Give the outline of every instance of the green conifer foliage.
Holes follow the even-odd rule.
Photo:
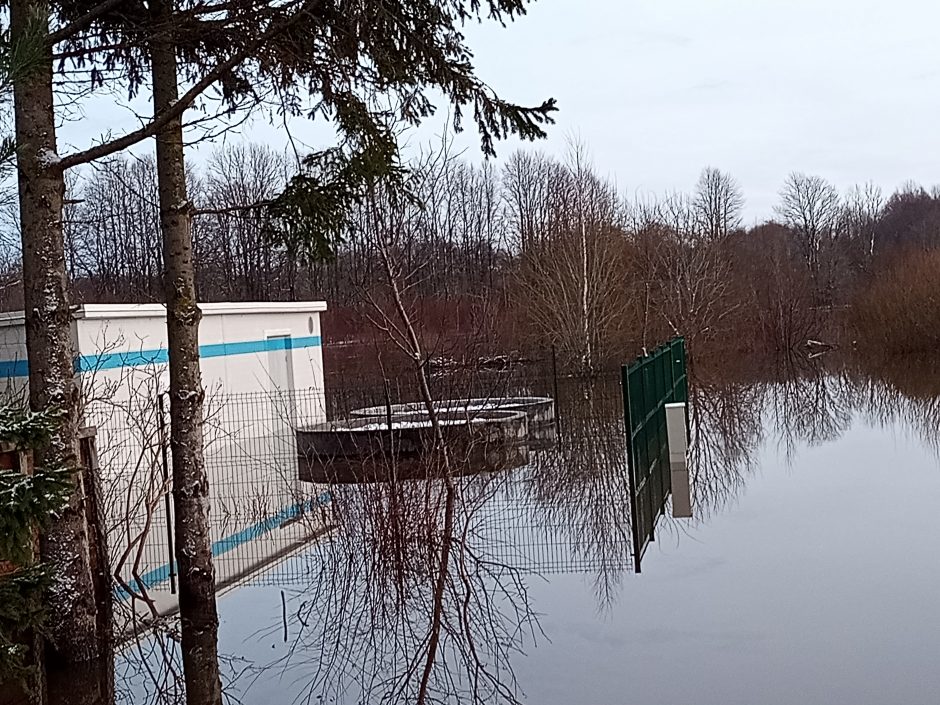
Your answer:
[[[29,680],[28,647],[23,636],[42,629],[42,595],[49,578],[46,570],[35,561],[37,531],[47,523],[66,502],[70,489],[68,471],[61,467],[34,468],[30,475],[19,469],[0,469],[0,682],[8,679]],[[8,457],[17,457],[20,451],[32,451],[45,443],[54,423],[55,414],[25,412],[14,406],[0,407],[0,452]]]

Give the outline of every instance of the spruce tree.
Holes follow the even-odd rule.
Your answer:
[[[53,583],[48,567],[38,563],[37,534],[67,503],[70,488],[68,471],[65,467],[47,466],[39,468],[21,467],[0,469],[0,683],[18,682],[33,698],[41,699],[44,686],[40,636],[44,628],[43,596]],[[18,458],[20,465],[47,443],[56,426],[55,414],[24,412],[12,406],[0,408],[0,456],[9,459]]]

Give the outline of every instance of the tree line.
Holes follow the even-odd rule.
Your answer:
[[[217,148],[200,168],[189,168],[187,189],[192,199],[195,281],[200,301],[325,299],[331,306],[324,332],[332,341],[362,341],[375,331],[369,320],[375,303],[387,299],[387,275],[378,246],[383,222],[394,221],[395,237],[389,242],[421,330],[440,348],[471,333],[495,354],[554,345],[567,362],[592,368],[617,362],[672,335],[685,335],[701,358],[718,351],[781,352],[814,342],[868,346],[892,352],[927,351],[938,342],[932,279],[940,269],[940,192],[909,184],[888,196],[870,182],[842,193],[821,177],[792,172],[783,183],[772,218],[752,226],[743,225],[744,191],[730,174],[706,167],[692,192],[628,200],[592,168],[584,145],[574,143],[564,159],[521,149],[501,162],[472,163],[441,148],[417,154],[406,165],[409,196],[403,199],[383,188],[373,189],[351,205],[328,258],[315,257],[273,233],[266,208],[299,172],[296,157],[261,144],[237,144]],[[76,302],[162,301],[163,281],[155,159],[147,156],[111,158],[70,182],[64,229],[69,274]],[[17,252],[7,247],[2,304],[7,309],[21,307]]]
[[[461,27],[470,20],[514,21],[527,10],[523,0],[390,0],[349,3],[341,0],[150,0],[12,1],[0,11],[0,101],[10,119],[0,156],[16,174],[15,219],[0,296],[4,307],[24,309],[31,409],[49,419],[48,433],[36,451],[38,466],[64,469],[69,496],[42,531],[29,567],[44,566],[66,589],[34,595],[48,614],[38,634],[23,639],[31,692],[38,701],[107,702],[114,684],[74,689],[54,675],[110,658],[111,628],[97,617],[97,605],[111,598],[90,560],[101,532],[87,509],[78,449],[79,396],[74,373],[71,307],[81,301],[159,301],[167,305],[173,499],[180,584],[180,633],[187,702],[221,704],[216,615],[202,430],[204,396],[197,355],[201,300],[325,298],[335,306],[326,330],[346,341],[378,329],[398,344],[421,388],[427,391],[427,356],[468,356],[468,345],[500,351],[554,346],[564,360],[591,372],[677,333],[688,337],[694,360],[762,347],[784,350],[815,340],[853,339],[907,352],[938,342],[935,294],[937,194],[911,187],[884,199],[873,186],[842,194],[820,178],[794,174],[786,181],[774,219],[754,228],[742,227],[742,191],[729,175],[707,169],[694,192],[628,202],[591,167],[585,148],[575,145],[565,160],[519,151],[500,166],[469,164],[442,148],[403,161],[395,137],[399,125],[416,125],[435,111],[437,95],[452,108],[455,128],[467,117],[490,157],[496,141],[512,135],[539,140],[552,120],[554,101],[524,107],[504,100],[477,75]],[[213,135],[257,112],[327,120],[337,129],[337,144],[292,160],[257,145],[221,150],[199,170],[188,160],[187,139],[197,133]],[[80,119],[83,100],[100,94],[149,96],[152,111],[134,128],[61,153],[56,134],[63,119]],[[440,635],[439,619],[429,635],[418,701],[424,701]],[[122,157],[128,148],[153,140],[153,157]],[[446,584],[448,541],[435,580]]]

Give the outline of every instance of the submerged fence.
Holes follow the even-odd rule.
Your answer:
[[[221,584],[249,576],[254,581],[268,582],[261,569],[284,558],[337,524],[336,503],[328,487],[298,480],[296,428],[311,419],[339,419],[362,407],[416,401],[419,393],[402,377],[387,384],[365,383],[341,385],[334,379],[326,391],[312,389],[230,395],[217,390],[207,392],[204,432],[206,468],[210,489],[210,527],[217,578]],[[521,504],[494,499],[480,515],[494,530],[489,550],[497,557],[526,570],[579,570],[597,558],[592,547],[572,544],[568,526],[574,523],[565,506],[570,497],[580,518],[587,510],[583,488],[592,486],[592,517],[600,518],[607,493],[616,494],[623,479],[622,498],[606,506],[624,506],[627,492],[624,472],[612,465],[623,461],[623,439],[619,417],[619,391],[615,375],[588,379],[556,372],[549,364],[520,366],[465,375],[441,374],[431,380],[435,398],[546,396],[555,397],[556,413],[565,432],[558,445],[541,454],[521,480],[519,495],[529,498]],[[148,386],[117,398],[98,398],[85,404],[84,423],[96,426],[111,556],[119,593],[126,595],[143,591],[173,593],[176,578],[171,496],[172,452],[169,443],[169,403]],[[629,533],[621,523],[604,550],[611,565],[629,563]],[[305,565],[289,562],[273,579],[304,579]]]
[[[626,430],[629,471],[634,560],[635,571],[640,573],[642,557],[649,543],[655,539],[655,529],[658,518],[664,512],[666,501],[671,490],[665,404],[688,401],[688,382],[684,339],[677,338],[622,368],[622,386],[624,418]]]
[[[209,519],[217,581],[223,585],[267,564],[304,543],[329,525],[329,497],[322,488],[297,481],[294,430],[298,419],[322,418],[325,399],[322,390],[294,390],[289,393],[207,394],[204,431],[206,473],[209,481]],[[162,396],[141,390],[140,394],[90,402],[84,410],[84,422],[97,428],[99,462],[105,503],[110,557],[119,595],[140,595],[146,592],[176,592],[172,504],[170,494],[172,482],[172,451],[169,441],[169,409]]]
[[[558,442],[539,450],[475,515],[482,550],[495,561],[525,571],[544,572],[638,570],[670,490],[664,404],[687,399],[684,344],[680,338],[618,371],[584,376],[559,372],[550,359],[541,364],[507,365],[506,369],[463,372],[448,370],[433,375],[431,385],[434,398],[548,396],[554,398]],[[249,578],[254,582],[305,581],[311,566],[301,560],[281,561],[341,522],[339,498],[329,487],[299,480],[295,430],[312,419],[340,419],[363,407],[417,401],[419,394],[403,375],[382,384],[380,380],[328,381],[328,388],[239,394],[208,391],[204,431],[206,467],[210,488],[210,528],[219,583]],[[84,423],[98,427],[98,447],[108,520],[109,547],[120,593],[133,594],[141,590],[172,593],[175,584],[168,405],[151,387],[118,399],[98,399],[85,405]],[[276,563],[281,566],[271,574],[261,569]]]

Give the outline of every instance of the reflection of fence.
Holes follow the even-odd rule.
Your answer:
[[[619,439],[621,453],[609,455],[607,438],[587,438],[574,449],[565,437],[557,446],[537,452],[528,469],[515,472],[480,510],[478,516],[480,551],[487,559],[513,569],[540,574],[563,573],[593,573],[608,579],[631,568],[631,544],[629,518],[621,509],[627,501],[628,489],[622,466],[622,434]]]
[[[457,477],[458,510],[454,529],[456,561],[468,558],[511,573],[543,575],[580,573],[591,574],[597,587],[616,584],[621,576],[632,569],[629,515],[622,509],[628,502],[629,488],[623,465],[623,434],[615,417],[615,437],[584,437],[575,443],[565,437],[557,445],[531,453],[529,466],[502,473]],[[311,584],[327,579],[341,583],[351,578],[346,575],[324,576],[324,566],[341,566],[352,573],[355,569],[336,559],[351,550],[348,541],[357,541],[355,566],[372,560],[383,565],[372,569],[376,574],[397,565],[403,571],[414,570],[414,564],[382,549],[390,544],[410,546],[416,555],[425,555],[428,548],[413,532],[414,516],[396,524],[390,497],[397,492],[391,483],[383,483],[383,488],[348,485],[336,487],[331,493],[337,515],[356,518],[351,528],[355,538],[330,542],[292,556],[270,572],[251,577],[252,584]],[[607,453],[617,446],[620,452]],[[377,494],[386,500],[377,503]]]
[[[323,527],[326,499],[321,488],[296,481],[295,424],[323,418],[325,399],[321,390],[294,390],[289,393],[209,394],[204,429],[206,469],[210,488],[210,528],[218,582],[228,582],[274,559],[302,543]],[[84,422],[97,426],[99,462],[106,508],[111,560],[122,590],[171,591],[175,573],[172,543],[169,493],[172,457],[168,442],[168,406],[155,397],[144,395],[138,399],[91,403],[84,412]]]
[[[656,521],[664,511],[666,501],[671,489],[666,426],[665,403],[687,402],[688,386],[685,344],[683,338],[677,338],[653,351],[650,355],[641,357],[622,369],[623,403],[631,488],[631,508],[635,571],[640,572],[641,560],[648,543],[654,540]]]

